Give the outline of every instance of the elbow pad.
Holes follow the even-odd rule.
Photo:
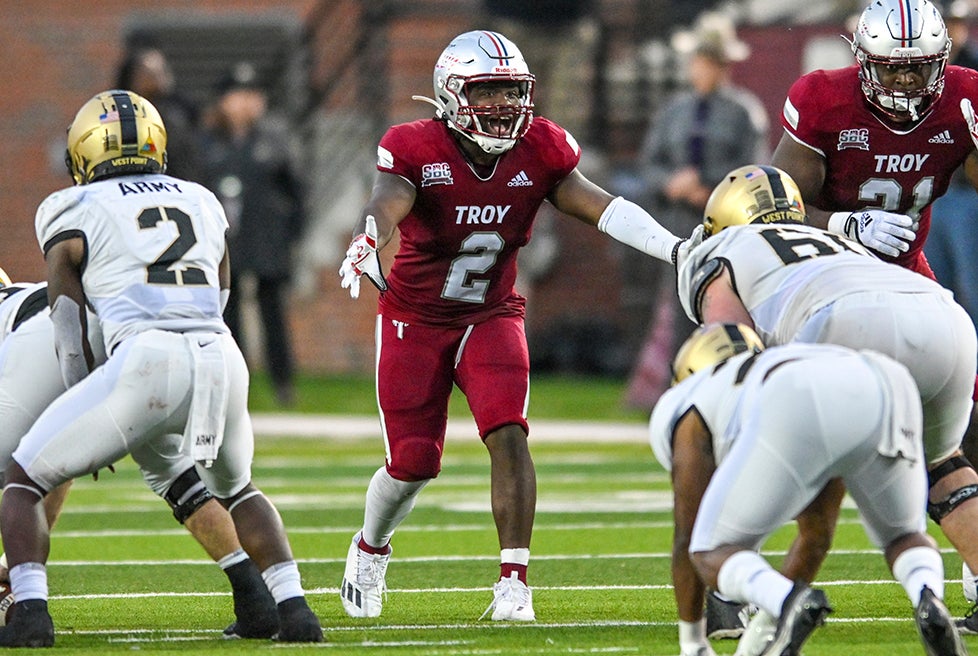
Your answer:
[[[676,246],[681,240],[657,222],[651,215],[636,204],[621,197],[616,197],[603,212],[597,224],[598,229],[619,241],[649,255],[673,264],[673,253]]]
[[[85,339],[81,322],[81,308],[74,300],[64,295],[59,295],[55,300],[51,308],[50,317],[54,327],[55,348],[61,370],[63,381],[67,390],[89,374],[89,366],[86,358],[84,344]]]

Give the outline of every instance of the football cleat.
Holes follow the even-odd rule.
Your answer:
[[[294,597],[277,604],[279,618],[280,630],[273,636],[273,640],[280,642],[323,642],[323,636],[322,628],[318,618],[309,607],[305,597]]]
[[[493,587],[494,599],[479,619],[482,619],[492,610],[491,621],[536,621],[532,603],[532,592],[518,577],[517,573],[513,572],[509,578],[501,578]]]
[[[6,626],[0,628],[0,647],[52,647],[55,641],[53,621],[49,613],[46,600],[31,599],[15,603],[12,609],[10,619]]]
[[[744,633],[749,617],[748,605],[726,600],[720,597],[713,591],[709,591],[706,597],[706,607],[705,612],[707,623],[707,637],[712,640],[739,638]]]
[[[978,603],[970,608],[963,619],[956,621],[956,625],[959,631],[962,635],[978,635]]]
[[[801,647],[815,629],[825,623],[825,618],[832,610],[825,594],[822,590],[810,588],[807,584],[797,581],[782,605],[782,610],[773,639],[766,649],[762,652],[762,656],[799,656]]]
[[[760,656],[773,639],[777,626],[777,620],[764,610],[759,610],[750,620],[737,646],[734,656]]]
[[[915,621],[921,641],[928,656],[967,656],[968,652],[961,639],[958,631],[945,605],[928,586],[923,586],[921,597],[914,614]]]
[[[279,631],[279,618],[276,604],[261,576],[257,567],[250,558],[232,566],[227,572],[232,585],[235,621],[224,630],[222,637],[226,639],[267,639],[272,637]]]
[[[350,617],[367,618],[380,616],[386,591],[386,571],[389,564],[391,552],[384,554],[372,554],[359,549],[360,531],[353,538],[348,553],[344,575],[340,590],[340,594],[344,609]]]

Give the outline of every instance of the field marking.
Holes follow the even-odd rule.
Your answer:
[[[353,440],[369,438],[380,439],[380,425],[378,416],[319,415],[278,413],[254,413],[251,418],[256,435],[272,437],[282,436],[308,438],[339,438]],[[530,419],[529,442],[598,443],[648,443],[649,438],[647,422],[571,421]],[[469,417],[462,419],[449,419],[445,438],[454,439],[477,436],[478,432],[473,419]]]
[[[190,592],[172,592],[157,591],[153,592],[96,593],[52,595],[48,599],[57,600],[139,599],[150,598],[189,598],[230,596],[230,591]],[[576,586],[572,585],[548,586],[532,585],[534,592],[594,592],[617,591],[668,591],[673,589],[672,584],[618,584],[607,585]],[[484,594],[492,589],[490,585],[483,587],[439,587],[417,588],[389,588],[387,592],[395,594]],[[817,581],[817,587],[870,586],[899,586],[896,580],[872,579],[870,580],[847,580]],[[318,587],[305,589],[305,594],[311,596],[327,596],[339,594],[339,587]],[[960,579],[947,579],[946,583],[961,583]]]

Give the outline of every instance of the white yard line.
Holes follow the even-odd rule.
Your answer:
[[[255,433],[261,436],[285,436],[319,438],[346,438],[350,439],[379,438],[380,434],[379,419],[374,416],[326,415],[260,413],[251,415]],[[648,428],[644,422],[615,422],[567,421],[530,419],[530,440],[542,442],[609,442],[644,443],[648,441]],[[478,433],[472,418],[448,420],[447,434],[448,438],[470,437]]]

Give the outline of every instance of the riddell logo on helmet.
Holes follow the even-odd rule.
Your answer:
[[[516,67],[510,66],[494,66],[493,69],[493,73],[502,74],[519,74],[520,70]]]

